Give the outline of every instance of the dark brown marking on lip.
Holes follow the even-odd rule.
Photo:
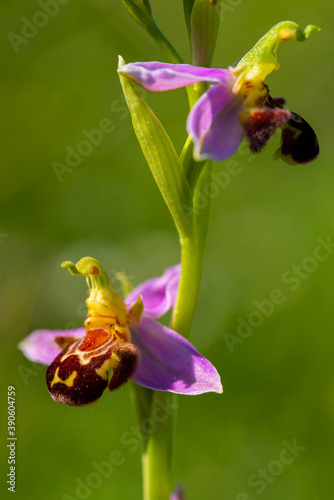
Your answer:
[[[99,399],[108,385],[108,374],[111,369],[111,376],[109,386],[110,391],[116,389],[125,383],[133,374],[138,362],[139,352],[136,346],[127,342],[119,342],[119,338],[115,335],[110,335],[102,329],[87,333],[86,337],[75,341],[68,345],[53,361],[47,369],[46,380],[48,389],[52,397],[56,402],[73,406],[82,406],[94,402]]]
[[[276,108],[265,107],[263,108],[254,108],[250,110],[247,117],[243,122],[250,149],[254,153],[260,152],[274,133],[276,129],[283,126],[289,119],[291,115],[290,111],[280,107]]]

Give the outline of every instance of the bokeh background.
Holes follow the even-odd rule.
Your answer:
[[[129,387],[103,397],[93,410],[62,407],[51,400],[44,385],[45,368],[28,362],[15,345],[36,327],[60,328],[80,326],[85,318],[85,281],[71,276],[59,263],[91,254],[102,262],[113,280],[117,271],[126,272],[135,285],[179,261],[179,247],[173,224],[136,142],[116,73],[118,53],[128,61],[163,60],[163,54],[128,15],[120,0],[89,0],[64,2],[44,26],[14,47],[7,34],[22,35],[22,27],[41,10],[40,2],[23,0],[1,2],[1,224],[0,228],[1,298],[1,405],[6,408],[7,385],[15,385],[17,401],[17,498],[58,499],[88,498],[118,500],[141,499],[140,453],[123,444],[120,437],[137,425],[131,404]],[[334,397],[333,354],[334,249],[322,253],[328,259],[316,262],[313,257],[320,239],[334,239],[333,100],[333,6],[330,0],[224,1],[214,66],[225,67],[241,56],[276,22],[287,19],[323,27],[306,43],[290,43],[279,46],[280,71],[267,78],[273,96],[286,96],[289,107],[307,119],[317,132],[321,146],[320,159],[308,165],[292,167],[271,158],[279,143],[279,135],[255,160],[243,145],[234,159],[240,174],[227,178],[226,164],[214,164],[214,171],[228,180],[212,197],[211,222],[202,284],[191,336],[192,343],[216,365],[222,376],[225,393],[180,398],[175,461],[175,481],[184,483],[188,500],[210,499],[251,500],[259,497],[271,500],[316,500],[330,497],[332,490]],[[157,95],[147,94],[148,101],[172,137],[179,152],[185,139],[186,93],[180,90]],[[157,21],[187,62],[189,53],[181,0],[152,1]],[[54,163],[64,164],[69,148],[76,149],[86,134],[106,119],[112,120],[113,129],[70,170],[56,176]],[[125,461],[88,493],[76,495],[77,479],[87,484],[87,478],[94,470],[93,462],[106,461],[113,450],[120,451]],[[285,298],[246,338],[236,337],[240,317],[247,321],[259,304],[268,299],[276,288]],[[278,465],[285,441],[303,448],[291,464]],[[7,472],[6,423],[2,421],[2,491],[8,494],[4,477]],[[258,469],[270,470],[259,486]],[[232,348],[226,333],[240,340]]]

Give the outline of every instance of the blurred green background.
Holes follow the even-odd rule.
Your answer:
[[[33,329],[79,327],[85,318],[86,283],[60,268],[61,261],[92,255],[101,261],[112,278],[118,270],[126,272],[135,284],[161,273],[164,268],[179,261],[179,247],[174,227],[136,142],[116,73],[118,53],[127,61],[163,60],[163,54],[128,15],[120,0],[88,0],[59,4],[59,11],[24,42],[10,43],[9,33],[20,35],[24,24],[42,10],[38,1],[6,0],[1,3],[1,92],[2,126],[0,258],[1,262],[1,406],[6,407],[7,385],[15,385],[17,401],[17,498],[58,499],[80,498],[76,495],[77,478],[84,482],[94,470],[93,462],[104,462],[115,449],[121,452],[125,462],[82,499],[141,499],[140,453],[122,444],[120,437],[137,425],[131,404],[129,387],[103,397],[93,410],[69,408],[54,404],[47,392],[44,379],[45,368],[27,361],[15,345]],[[284,43],[279,50],[280,71],[267,78],[273,96],[286,96],[289,107],[309,121],[317,132],[321,147],[320,159],[308,165],[292,167],[271,158],[279,143],[279,135],[255,160],[243,146],[235,158],[240,171],[212,196],[211,222],[202,284],[191,336],[192,343],[216,365],[222,376],[225,394],[180,398],[175,461],[175,481],[184,483],[188,500],[210,499],[249,500],[259,497],[271,500],[317,500],[332,496],[334,394],[333,377],[333,348],[334,254],[329,252],[325,261],[311,260],[320,239],[334,238],[333,101],[333,6],[331,0],[283,0],[279,2],[225,0],[214,66],[225,67],[241,56],[275,23],[288,18],[304,26],[311,23],[323,28],[306,43]],[[146,96],[180,151],[185,137],[186,93],[182,90]],[[181,0],[152,1],[158,23],[185,59],[190,60]],[[240,317],[246,318],[278,288],[286,299],[241,343],[228,347],[226,333],[236,336]],[[76,149],[86,134],[108,118],[113,126],[72,171],[64,172],[61,183],[54,170],[54,162],[64,163],[69,148]],[[294,443],[304,448],[291,464],[280,467],[278,461],[285,442]],[[2,429],[2,490],[7,494],[4,476],[8,473],[5,424]],[[260,487],[253,484],[261,468],[271,471]],[[215,172],[225,175],[227,164],[214,164]],[[288,282],[297,273],[295,266],[303,266],[303,277]]]

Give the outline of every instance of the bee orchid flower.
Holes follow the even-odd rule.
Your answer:
[[[124,300],[111,284],[106,273],[98,261],[90,257],[84,257],[76,265],[67,261],[61,265],[67,267],[72,274],[86,276],[90,294],[86,302],[88,313],[82,328],[67,330],[36,330],[26,337],[19,345],[26,357],[33,361],[49,365],[46,374],[47,387],[53,399],[60,403],[76,406],[80,406],[95,402],[99,399],[107,387],[111,390],[117,389],[131,377],[134,382],[151,389],[193,395],[213,391],[221,394],[222,390],[219,374],[212,364],[206,359],[183,337],[169,328],[157,322],[153,318],[161,317],[173,307],[177,291],[180,273],[180,265],[168,268],[161,277],[146,281],[130,292]]]
[[[140,62],[123,65],[117,70],[122,74],[134,80],[137,84],[150,91],[162,91],[174,89],[201,82],[207,82],[211,84],[209,88],[192,107],[187,120],[187,130],[194,143],[194,157],[196,161],[210,159],[221,161],[234,155],[244,137],[249,141],[250,150],[254,153],[260,152],[277,129],[282,128],[281,145],[274,155],[275,159],[280,158],[288,164],[306,163],[315,159],[320,151],[316,135],[310,125],[299,115],[283,107],[284,98],[271,98],[265,79],[272,71],[280,68],[277,59],[277,49],[281,41],[294,40],[302,41],[307,39],[313,31],[319,31],[318,27],[310,25],[303,31],[295,22],[285,21],[276,25],[258,41],[252,49],[233,66],[226,69],[199,67],[186,64],[170,64],[158,62]]]

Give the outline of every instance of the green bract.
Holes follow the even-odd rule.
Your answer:
[[[120,75],[120,80],[123,90],[130,112],[135,133],[147,162],[157,185],[172,216],[181,238],[188,238],[191,228],[191,224],[187,213],[184,207],[192,206],[192,194],[180,160],[170,139],[157,117],[136,89],[136,85],[128,78]],[[119,67],[124,64],[124,60],[120,56],[119,61]]]

